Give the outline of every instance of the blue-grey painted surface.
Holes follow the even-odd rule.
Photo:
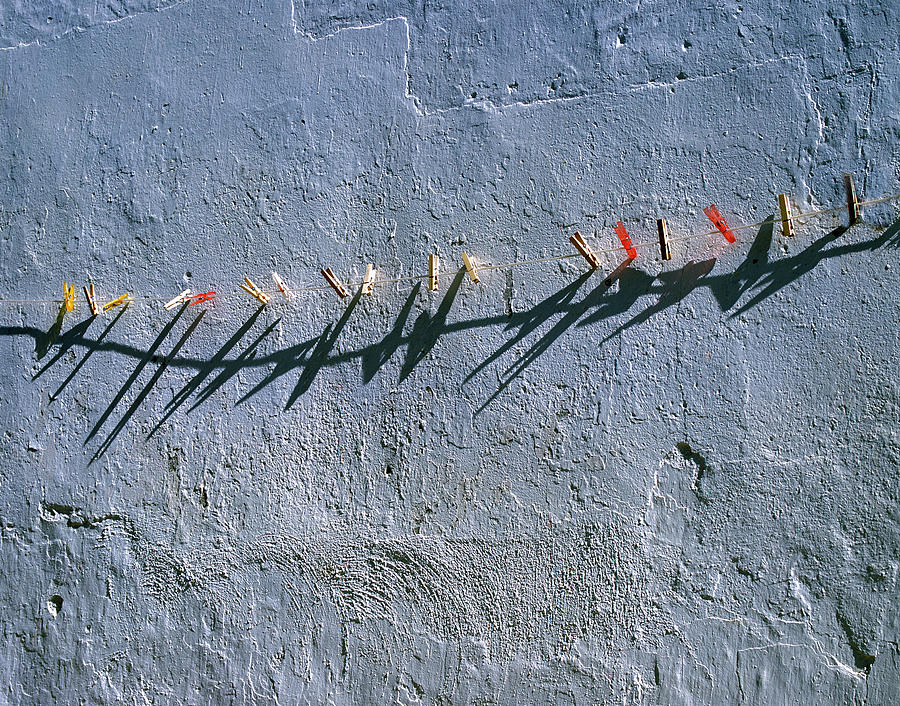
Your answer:
[[[78,284],[78,307],[56,326],[58,305],[3,304],[0,337],[0,703],[892,704],[898,692],[898,210],[892,202],[867,208],[862,222],[843,232],[843,212],[812,219],[789,241],[773,226],[741,231],[734,247],[717,237],[674,243],[671,263],[648,247],[609,289],[602,280],[622,259],[604,255],[603,272],[590,275],[580,259],[482,273],[480,285],[455,272],[462,249],[493,264],[568,253],[575,228],[609,249],[620,218],[638,243],[655,240],[655,218],[667,217],[673,238],[709,229],[701,208],[715,202],[733,224],[765,220],[785,191],[803,213],[843,203],[842,173],[852,171],[864,197],[896,193],[900,166],[898,11],[896,3],[585,3],[231,2],[2,2],[0,6],[0,281],[6,299],[61,297],[63,279]],[[122,293],[169,298],[182,290],[232,292],[245,274],[269,288],[273,268],[296,286],[321,284],[320,266],[358,283],[370,261],[384,278],[421,275],[433,251],[447,270],[436,293],[413,281],[379,286],[374,295],[341,302],[328,290],[259,308],[247,295],[166,313],[157,300],[90,318],[79,287],[91,280],[104,301]]]

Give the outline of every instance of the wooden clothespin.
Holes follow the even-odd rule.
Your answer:
[[[244,283],[240,285],[243,290],[255,298],[264,305],[269,304],[269,297],[251,280],[247,277],[244,278]]]
[[[715,204],[713,204],[703,209],[704,212],[717,229],[725,238],[728,243],[736,243],[736,238],[728,226],[726,221],[717,208]]]
[[[163,305],[165,310],[170,310],[175,307],[187,301],[191,294],[191,289],[186,289],[178,295]]]
[[[130,294],[126,292],[126,293],[115,299],[105,304],[102,309],[104,312],[116,307],[122,304],[130,303]]]
[[[786,237],[792,237],[794,234],[794,228],[792,220],[792,212],[790,202],[788,196],[782,193],[778,195],[778,200],[781,217],[782,229],[783,235]]]
[[[584,240],[580,233],[576,231],[569,239],[570,241],[578,251],[585,259],[591,267],[595,269],[600,266],[599,260],[588,244]]]
[[[375,269],[374,264],[370,263],[367,267],[363,283],[362,284],[362,294],[368,295],[372,296],[374,289],[374,283]]]
[[[189,302],[189,306],[193,306],[197,304],[209,301],[213,299],[215,295],[215,291],[211,291],[187,297]]]
[[[286,299],[290,299],[291,295],[290,291],[284,281],[277,273],[273,271],[272,276],[278,289],[283,295]]]
[[[90,286],[84,286],[83,288],[92,316],[99,316],[101,312],[100,307],[97,305],[95,296],[94,285],[90,283]]]
[[[430,291],[437,291],[439,282],[439,257],[435,254],[429,254],[429,258],[428,287]]]
[[[668,239],[667,223],[665,219],[657,219],[657,224],[661,257],[665,261],[670,261],[672,258],[670,246]]]
[[[75,298],[75,290],[74,285],[63,282],[64,290],[64,306],[66,311],[71,312],[74,310]]]
[[[341,299],[342,299],[350,295],[347,290],[329,267],[325,269],[321,269],[322,274],[328,283],[335,291]]]
[[[623,247],[626,251],[628,258],[632,260],[637,258],[637,252],[633,245],[631,240],[622,222],[618,221],[615,227],[615,231],[621,242]]]
[[[853,224],[859,220],[861,216],[861,209],[859,204],[852,174],[847,173],[843,177],[848,211],[849,225]]]
[[[461,256],[467,272],[471,280],[475,283],[479,283],[480,280],[478,274],[477,269],[471,257],[466,252],[462,252]]]

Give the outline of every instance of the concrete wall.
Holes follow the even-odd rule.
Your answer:
[[[771,225],[739,232],[738,245],[713,237],[676,243],[671,263],[647,248],[610,288],[602,280],[623,258],[605,255],[601,273],[589,274],[581,258],[485,273],[477,286],[456,271],[462,249],[493,264],[563,254],[575,228],[609,249],[621,218],[637,243],[655,240],[655,218],[667,217],[673,238],[709,229],[701,208],[714,201],[732,223],[755,223],[775,213],[777,192],[789,192],[802,212],[842,204],[845,170],[868,198],[900,191],[898,8],[895,3],[706,3],[341,2],[2,0],[0,4],[0,281],[6,299],[60,298],[63,279],[78,283],[79,308],[58,321],[58,304],[0,304],[0,606],[1,703],[888,704],[898,694],[898,318],[898,202],[875,205],[848,231],[841,211],[809,221],[790,241]],[[323,265],[358,283],[369,261],[390,278],[423,274],[429,252],[439,253],[448,271],[436,293],[413,281],[379,286],[374,295],[340,302],[329,290],[261,308],[247,295],[169,313],[148,301],[91,320],[79,288],[90,279],[104,300],[122,293],[168,298],[182,290],[232,292],[245,274],[269,287],[273,268],[296,286],[320,284]]]

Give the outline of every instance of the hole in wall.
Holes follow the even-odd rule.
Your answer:
[[[63,601],[62,597],[59,595],[54,595],[50,597],[47,603],[48,610],[53,617],[55,617],[61,612]]]

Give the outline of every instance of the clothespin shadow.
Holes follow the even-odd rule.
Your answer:
[[[775,223],[773,214],[763,220],[768,222],[764,223],[757,232],[744,260],[733,273],[712,278],[710,282],[710,289],[723,312],[732,308],[744,293],[753,287],[764,275],[770,266],[769,255],[774,235]]]
[[[111,446],[119,434],[152,390],[167,369],[170,362],[176,358],[181,348],[199,324],[206,312],[202,310],[193,320],[171,350],[169,354],[165,356],[154,374],[137,396],[116,425],[101,444],[90,460],[89,465],[100,458]]]
[[[74,378],[85,364],[90,357],[100,346],[103,341],[128,308],[124,306],[107,325],[95,341],[88,344],[85,354],[58,388],[49,398],[51,403],[57,399],[65,388]],[[92,317],[83,322],[89,325],[93,318]]]
[[[415,301],[422,287],[422,282],[416,282],[407,297],[399,312],[391,329],[379,342],[365,348],[361,353],[362,378],[364,383],[370,382],[378,372],[388,361],[400,347],[404,341],[403,331],[407,322]]]
[[[418,363],[427,356],[445,330],[448,316],[467,271],[464,266],[458,270],[433,317],[425,310],[417,317],[407,343],[406,356],[401,368],[399,378],[401,382],[407,378]]]
[[[251,328],[265,309],[265,305],[260,305],[225,343],[220,348],[207,363],[203,364],[194,377],[179,390],[167,404],[163,415],[148,435],[148,439],[154,435],[165,422],[200,386],[215,370],[224,365],[225,358]],[[183,306],[179,312],[183,312],[185,307]]]
[[[60,347],[52,359],[41,368],[31,379],[35,380],[51,367],[86,333],[95,317],[89,317],[76,324],[60,337],[66,311],[66,305],[62,304],[54,323],[44,336],[35,339],[35,353],[38,360],[42,359],[59,339]]]

